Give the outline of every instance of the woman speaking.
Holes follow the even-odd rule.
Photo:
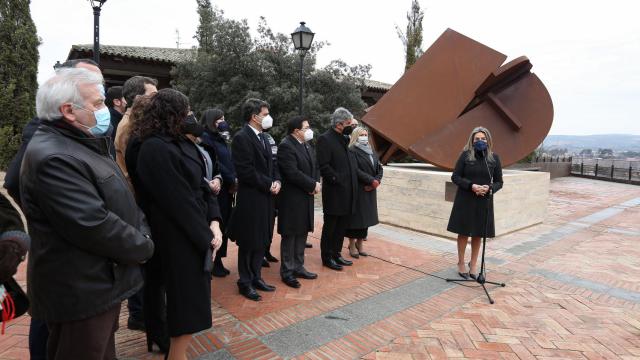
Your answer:
[[[472,130],[466,145],[457,162],[452,175],[452,180],[458,187],[447,229],[448,231],[458,234],[457,240],[458,256],[458,274],[465,279],[470,278],[477,279],[476,267],[482,236],[495,237],[495,230],[492,194],[502,188],[503,184],[501,163],[497,154],[492,152],[493,142],[489,130],[483,127],[477,127]],[[471,240],[471,255],[468,273],[465,266],[465,252],[469,236]]]

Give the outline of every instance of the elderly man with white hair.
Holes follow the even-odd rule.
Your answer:
[[[119,168],[109,155],[110,140],[106,135],[110,124],[109,111],[105,105],[102,90],[103,79],[100,74],[80,68],[61,69],[38,89],[36,100],[36,108],[41,124],[26,149],[21,169],[20,188],[23,208],[32,240],[27,272],[27,283],[33,316],[46,321],[50,332],[47,348],[48,359],[115,359],[114,334],[117,328],[121,302],[141,288],[142,278],[139,265],[151,257],[153,248],[144,220]]]
[[[357,176],[357,164],[353,153],[348,150],[348,137],[353,129],[353,116],[347,109],[340,107],[334,111],[331,117],[332,121],[332,127],[319,136],[316,148],[317,162],[322,178],[323,225],[321,239],[321,254],[323,265],[331,269],[339,271],[345,266],[351,266],[352,262],[343,258],[341,254],[345,233],[349,223],[350,216],[354,213],[356,204]]]

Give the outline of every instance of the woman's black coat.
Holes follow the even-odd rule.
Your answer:
[[[135,139],[130,142],[127,151],[127,167],[131,176],[138,200],[147,217],[156,249],[152,263],[159,259],[167,296],[167,318],[169,333],[172,337],[195,332],[210,328],[212,324],[210,305],[210,273],[205,268],[205,264],[210,264],[210,246],[213,236],[209,226],[211,221],[220,219],[220,214],[216,200],[204,178],[205,170],[203,159],[193,143],[185,138],[178,140],[163,136],[151,136],[141,143]]]
[[[279,146],[277,154],[277,162],[282,180],[282,189],[278,196],[278,233],[289,235],[305,235],[309,232],[313,232],[314,226],[314,198],[312,194],[319,179],[314,155],[307,143],[301,143],[291,135],[285,137]]]
[[[370,191],[365,191],[365,186],[370,186],[375,179],[381,182],[383,174],[383,168],[374,152],[372,155],[375,162],[372,164],[369,154],[353,145],[349,150],[354,154],[357,164],[357,169],[358,185],[356,193],[356,212],[350,217],[349,229],[364,229],[379,223],[378,217],[376,188]]]
[[[458,187],[447,229],[447,230],[461,235],[476,237],[481,237],[485,235],[484,229],[486,216],[486,206],[489,206],[488,221],[486,237],[495,237],[495,228],[493,206],[493,196],[487,197],[478,196],[470,190],[473,184],[482,185],[490,185],[493,179],[492,190],[494,194],[502,188],[503,184],[501,163],[497,154],[493,153],[494,161],[485,161],[484,155],[479,152],[475,152],[475,160],[467,160],[468,153],[464,151],[459,157],[452,175],[452,180]]]
[[[246,251],[254,251],[266,248],[270,240],[275,218],[274,197],[270,190],[273,182],[280,179],[279,172],[273,163],[271,148],[266,148],[264,144],[247,124],[234,137],[232,144],[232,156],[238,180],[238,191],[236,197],[236,205],[232,213],[228,228],[229,238],[234,241]]]

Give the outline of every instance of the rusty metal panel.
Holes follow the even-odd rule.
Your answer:
[[[495,151],[502,157],[504,167],[515,162],[527,155],[540,144],[550,129],[553,117],[553,108],[550,96],[540,79],[530,72],[532,66],[528,58],[520,57],[502,66],[506,56],[452,30],[447,29],[415,64],[361,120],[371,128],[373,145],[384,163],[405,154],[446,169],[453,168],[472,128],[485,125],[492,132]]]

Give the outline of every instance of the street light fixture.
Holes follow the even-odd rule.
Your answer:
[[[89,0],[93,9],[94,19],[94,44],[93,48],[94,60],[98,65],[100,63],[99,44],[99,20],[101,9],[104,4],[107,0]]]
[[[291,35],[295,50],[298,50],[300,58],[299,101],[299,114],[302,115],[303,109],[303,66],[304,58],[307,52],[311,47],[312,42],[315,34],[309,28],[305,26],[305,22],[300,22],[300,25]]]

